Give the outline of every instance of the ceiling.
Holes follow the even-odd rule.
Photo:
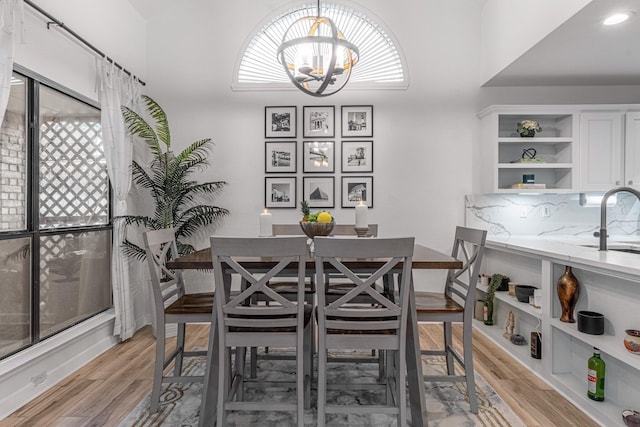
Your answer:
[[[594,0],[499,73],[483,85],[486,86],[569,86],[582,85],[586,86],[611,85],[640,85],[640,0]],[[602,26],[602,20],[613,12],[630,11],[636,12],[625,22],[616,26]]]

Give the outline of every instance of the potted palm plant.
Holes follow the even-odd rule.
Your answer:
[[[153,126],[133,110],[123,106],[122,111],[125,123],[130,133],[144,140],[152,155],[151,165],[142,165],[134,160],[132,164],[132,179],[136,185],[149,190],[155,204],[153,215],[124,215],[115,219],[125,221],[125,226],[134,225],[154,230],[171,227],[175,228],[176,241],[179,254],[184,255],[195,251],[194,247],[184,241],[205,227],[218,225],[221,219],[230,214],[228,210],[212,204],[215,198],[227,183],[223,181],[201,182],[193,180],[192,175],[195,171],[208,165],[208,156],[213,146],[213,141],[209,138],[193,142],[176,156],[171,149],[171,138],[167,116],[158,103],[148,96],[142,96],[149,117],[153,120]],[[124,253],[128,256],[142,260],[146,258],[145,249],[127,239],[122,244]]]

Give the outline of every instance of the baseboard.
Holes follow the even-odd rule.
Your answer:
[[[72,373],[117,343],[117,338],[113,336],[114,320],[113,310],[108,310],[62,332],[15,355],[0,361],[0,389],[12,392],[0,394],[0,420],[5,418],[30,401],[43,393]]]

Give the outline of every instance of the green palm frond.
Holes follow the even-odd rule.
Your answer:
[[[199,205],[186,210],[184,213],[175,218],[177,226],[176,234],[181,236],[188,237],[192,236],[198,231],[210,224],[215,223],[230,213],[227,209],[214,206]]]
[[[162,150],[159,144],[157,134],[142,117],[132,110],[125,106],[122,106],[121,109],[128,132],[132,135],[142,138],[153,152],[154,158],[162,154]]]
[[[156,124],[156,131],[158,139],[166,145],[167,149],[171,149],[171,140],[169,127],[167,118],[166,114],[159,104],[149,96],[143,95],[142,97],[146,105],[148,111],[150,115],[154,120]]]
[[[168,121],[164,111],[151,97],[143,96],[148,115],[154,120],[155,128],[145,121],[142,117],[126,107],[122,107],[123,117],[131,134],[143,138],[151,151],[153,159],[148,166],[132,161],[132,179],[136,185],[149,191],[154,200],[153,212],[151,216],[129,215],[118,217],[117,220],[124,221],[125,226],[133,226],[154,230],[171,227],[176,229],[176,241],[179,253],[183,255],[195,251],[194,246],[181,240],[194,236],[208,226],[215,229],[223,218],[229,215],[229,210],[210,205],[228,183],[224,181],[200,182],[192,179],[191,175],[209,166],[208,158],[212,151],[213,143],[209,137],[192,143],[176,155],[170,150],[171,142]],[[136,259],[146,259],[145,251],[129,239],[122,242],[123,253]],[[166,152],[162,149],[160,142],[166,145]]]
[[[125,255],[132,258],[137,260],[142,261],[146,258],[146,251],[142,248],[126,239],[121,245],[122,250]]]

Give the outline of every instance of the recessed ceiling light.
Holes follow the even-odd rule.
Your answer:
[[[630,17],[630,13],[618,13],[611,15],[608,17],[603,21],[603,25],[616,25],[621,23],[625,21]]]

